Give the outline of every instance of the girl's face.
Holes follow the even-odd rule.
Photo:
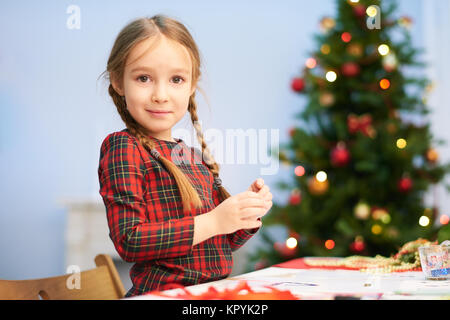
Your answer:
[[[189,98],[196,89],[192,84],[192,63],[187,49],[179,43],[162,36],[157,40],[153,38],[144,40],[136,45],[131,51],[127,60],[124,72],[123,85],[112,81],[113,87],[121,96],[125,96],[128,111],[131,115],[142,127],[146,129],[148,134],[158,139],[172,141],[171,128],[184,117],[188,107]]]

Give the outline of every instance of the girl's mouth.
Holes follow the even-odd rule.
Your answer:
[[[148,112],[153,116],[156,117],[164,117],[170,113],[172,112],[166,111],[155,111],[145,110]]]

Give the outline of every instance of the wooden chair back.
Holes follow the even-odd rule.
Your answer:
[[[95,263],[97,267],[91,270],[83,271],[78,274],[70,274],[48,278],[25,280],[0,280],[0,299],[5,300],[103,300],[113,300],[123,298],[126,293],[116,268],[110,256],[105,254],[100,254],[95,257]],[[78,282],[74,281],[74,277],[79,275]]]

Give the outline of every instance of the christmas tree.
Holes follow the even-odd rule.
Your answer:
[[[261,233],[264,245],[256,249],[250,260],[253,267],[256,260],[261,267],[303,256],[347,256],[352,255],[371,256],[378,255],[391,256],[406,242],[421,238],[436,240],[439,229],[448,223],[448,216],[439,216],[438,208],[425,205],[424,196],[429,188],[441,181],[450,170],[450,164],[441,164],[435,146],[445,143],[433,137],[425,116],[429,113],[425,98],[431,89],[431,83],[414,70],[423,71],[424,64],[419,60],[421,51],[412,47],[410,33],[411,19],[407,17],[394,18],[396,2],[369,0],[337,0],[337,17],[324,17],[320,22],[321,32],[315,36],[317,48],[311,53],[299,75],[290,83],[294,92],[307,96],[307,103],[297,116],[301,124],[290,130],[290,141],[280,146],[279,153],[280,161],[292,169],[292,181],[278,183],[276,187],[291,194],[286,204],[275,201],[271,211],[263,218],[264,226],[280,225],[286,228],[288,236],[285,242],[276,242],[263,227]]]

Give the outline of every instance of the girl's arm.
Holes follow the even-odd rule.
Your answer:
[[[216,221],[212,215],[212,211],[205,213],[194,217],[194,228],[193,245],[195,245],[210,238],[219,234],[218,228],[216,224]]]
[[[144,198],[145,178],[147,171],[138,147],[133,138],[124,133],[120,132],[109,135],[102,144],[100,156],[99,172],[100,192],[106,207],[110,236],[119,255],[127,262],[139,262],[187,255],[192,249],[194,237],[194,217],[190,216],[179,219],[157,222],[149,222],[147,218],[147,204]],[[154,201],[155,206],[159,203]]]

